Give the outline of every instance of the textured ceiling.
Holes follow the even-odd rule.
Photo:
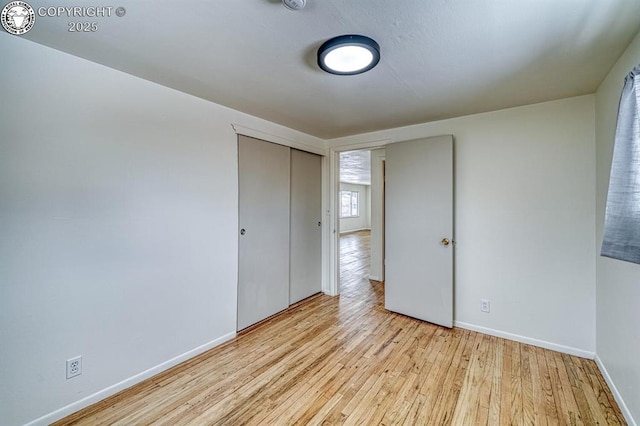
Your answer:
[[[126,7],[126,16],[98,18],[37,17],[35,27],[23,37],[232,108],[326,139],[589,93],[593,92],[638,30],[640,23],[640,0],[404,0],[308,0],[306,8],[296,12],[285,9],[279,0],[233,0],[193,1],[139,0],[108,5]],[[354,32],[374,38],[380,44],[382,60],[374,70],[358,76],[336,76],[322,72],[315,63],[316,48],[330,37]],[[97,21],[97,32],[69,33],[69,21]],[[69,6],[65,1],[31,1],[32,7]],[[92,0],[84,0],[72,6],[106,5]]]
[[[340,182],[357,184],[370,185],[371,183],[371,169],[370,150],[362,150],[360,151],[352,151],[340,153]]]

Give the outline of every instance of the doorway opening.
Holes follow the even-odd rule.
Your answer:
[[[369,280],[377,280],[376,273],[384,284],[384,307],[388,310],[447,327],[453,326],[453,281],[454,277],[453,222],[454,217],[453,182],[453,135],[442,135],[392,143],[384,145],[383,154],[376,160],[371,159],[372,183],[375,183],[374,165],[380,163],[380,177],[383,169],[386,178],[384,184],[384,198],[380,190],[379,221],[384,221],[384,232],[380,222],[376,227],[374,202],[379,198],[373,195],[376,185],[372,185],[371,208],[370,263]],[[339,265],[339,212],[340,208],[339,191],[340,156],[348,151],[331,151],[333,163],[331,179],[331,203],[335,208],[333,234],[331,238],[331,290],[333,295],[340,294]],[[383,197],[386,208],[381,207]],[[361,144],[360,149],[369,149]]]
[[[362,290],[375,285],[382,286],[384,277],[384,148],[374,150],[362,150],[342,152],[339,156],[339,185],[338,200],[339,222],[339,293],[346,297],[357,294],[362,297]]]

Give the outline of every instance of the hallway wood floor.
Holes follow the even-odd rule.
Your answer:
[[[369,233],[361,232],[341,237],[342,269],[342,293],[340,297],[314,296],[244,332],[234,339],[170,370],[60,421],[59,425],[157,425],[324,424],[487,425],[626,424],[601,374],[593,361],[456,328],[450,330],[385,311],[383,307],[383,283],[367,281]]]

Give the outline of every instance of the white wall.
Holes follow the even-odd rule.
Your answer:
[[[445,134],[454,134],[456,264],[455,269],[455,320],[458,325],[587,356],[593,356],[595,345],[595,159],[594,96],[590,95],[557,101],[332,140],[328,143],[337,149],[352,149],[377,146],[384,140],[400,141]],[[480,313],[480,298],[491,300],[491,314]]]
[[[371,229],[369,199],[369,185],[360,185],[340,182],[340,191],[355,191],[359,193],[359,216],[350,218],[340,218],[340,233],[352,232],[353,231]]]
[[[236,328],[237,238],[237,139],[230,123],[238,123],[285,138],[322,146],[320,140],[7,34],[0,34],[2,97],[0,104],[0,381],[0,425],[20,425],[51,413],[38,423],[47,423],[155,372],[233,336]],[[65,360],[76,355],[83,355],[83,375],[65,381]]]
[[[612,389],[618,393],[619,403],[625,412],[630,425],[640,421],[640,265],[597,256],[597,353],[599,364],[612,381]],[[629,46],[598,89],[596,95],[597,197],[597,253],[599,254],[603,233],[604,216],[612,155],[618,104],[625,76],[636,65],[640,63],[640,33]]]

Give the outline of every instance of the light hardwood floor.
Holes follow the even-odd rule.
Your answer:
[[[342,294],[338,299],[319,294],[242,333],[235,339],[138,385],[60,421],[58,425],[123,425],[152,424],[157,425],[324,424],[487,425],[626,424],[602,376],[593,361],[456,328],[450,330],[385,311],[383,307],[383,283],[367,281],[369,232],[359,232],[341,237],[342,267]]]

